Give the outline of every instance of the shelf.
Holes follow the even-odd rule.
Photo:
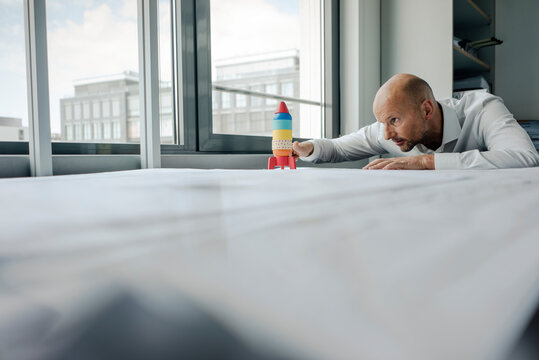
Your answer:
[[[453,44],[453,66],[455,73],[466,73],[481,72],[490,71],[490,66],[481,60],[457,46]]]
[[[491,24],[491,18],[482,10],[471,0],[454,0],[454,28],[474,28],[482,26],[486,26]]]

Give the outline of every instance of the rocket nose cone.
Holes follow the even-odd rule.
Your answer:
[[[281,102],[276,112],[274,113],[289,113],[289,111],[285,103],[286,102]]]

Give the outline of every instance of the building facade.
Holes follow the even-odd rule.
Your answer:
[[[279,99],[253,95],[262,93],[287,97],[298,98],[300,93],[299,84],[299,50],[290,50],[266,54],[239,57],[215,62],[212,98],[213,112],[213,133],[271,136],[273,115],[279,103]],[[293,118],[298,118],[298,105],[293,102],[287,101],[288,108]],[[296,120],[293,124],[293,133],[297,133],[300,124]],[[244,93],[236,93],[224,90],[229,88],[244,90]]]
[[[6,117],[0,117],[0,141],[21,141],[28,140],[28,128],[22,125],[22,119],[18,118]]]
[[[217,61],[215,65],[212,96],[214,133],[268,136],[272,136],[272,119],[279,100],[263,96],[267,94],[289,97],[299,97],[299,50],[292,50],[253,56],[237,57],[233,59]],[[61,141],[122,143],[129,142],[140,142],[139,82],[137,73],[127,71],[120,74],[78,80],[74,82],[74,96],[61,99]],[[162,143],[173,143],[174,131],[171,85],[163,83],[160,89],[160,122]],[[293,118],[297,115],[299,107],[292,102],[286,101]],[[293,132],[298,131],[299,127],[296,121]],[[236,93],[237,89],[244,93]]]

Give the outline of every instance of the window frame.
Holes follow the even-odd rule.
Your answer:
[[[212,86],[211,75],[211,55],[210,0],[197,0],[196,5],[197,61],[198,95],[199,150],[203,152],[222,153],[271,153],[271,137],[262,136],[219,134],[213,133],[212,112],[212,92],[224,87]],[[322,66],[322,137],[336,137],[339,133],[339,105],[338,76],[339,30],[338,24],[339,10],[339,0],[321,0],[321,15],[322,29],[321,40],[323,44]],[[286,100],[297,101],[297,99],[280,96],[265,95],[266,100],[272,98],[279,100]],[[252,92],[238,89],[230,89],[231,94],[235,93],[248,95]],[[307,140],[298,138],[296,140]]]
[[[210,31],[210,0],[170,0],[171,9],[173,96],[172,106],[174,115],[173,122],[175,138],[179,140],[180,134],[176,127],[181,118],[183,122],[183,144],[159,144],[159,155],[222,153],[265,154],[271,152],[271,137],[217,134],[212,134],[212,101]],[[30,171],[33,176],[52,175],[52,155],[141,155],[141,144],[131,143],[64,141],[51,141],[49,103],[49,90],[47,53],[46,2],[39,0],[24,0],[27,75],[28,83],[29,141],[0,141],[0,155],[30,155]],[[325,128],[321,130],[324,137],[336,137],[339,133],[338,30],[339,0],[322,0],[322,37],[324,42],[323,77],[323,113]],[[141,134],[144,126],[159,125],[160,116],[145,116],[142,112],[149,104],[140,96],[140,112]],[[141,8],[155,0],[137,0],[138,4],[139,60],[142,43],[141,16],[145,15]],[[83,104],[79,103],[81,119],[75,121],[75,103],[72,103],[73,135],[76,139],[76,126],[83,126]],[[112,116],[113,105],[110,100],[107,104],[100,103],[100,112],[105,113],[105,105]],[[153,60],[158,59],[158,47],[153,44],[149,47]],[[242,95],[252,95],[252,90],[236,91]],[[152,15],[154,30],[157,23],[157,15]],[[147,91],[150,85],[145,84],[138,92]],[[101,137],[104,141],[106,131],[103,124]],[[90,117],[92,118],[93,106],[90,102]],[[288,98],[276,95],[277,100]],[[146,147],[154,145],[150,140]],[[143,72],[139,71],[142,78]]]

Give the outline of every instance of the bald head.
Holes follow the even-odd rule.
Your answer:
[[[397,74],[390,78],[377,92],[373,105],[373,111],[376,115],[381,108],[391,104],[397,103],[402,106],[408,105],[409,106],[419,107],[424,100],[429,99],[435,103],[435,99],[431,88],[426,81],[414,75],[408,74]]]

